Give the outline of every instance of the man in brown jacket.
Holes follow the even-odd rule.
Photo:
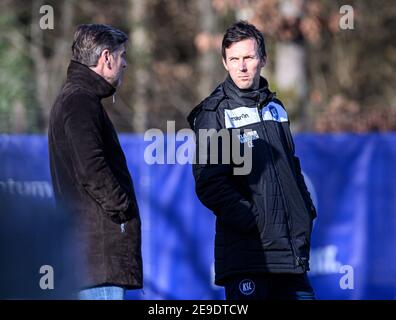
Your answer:
[[[82,299],[123,299],[125,289],[133,289],[142,288],[141,226],[138,207],[131,177],[128,170],[126,160],[113,125],[101,103],[101,99],[114,95],[116,87],[120,85],[123,73],[126,67],[125,46],[128,39],[123,32],[107,25],[94,24],[79,26],[75,34],[72,49],[72,60],[68,68],[66,82],[62,88],[51,111],[48,136],[51,174],[57,205],[67,209],[76,221],[75,233],[81,246],[82,258],[85,268],[79,296]]]

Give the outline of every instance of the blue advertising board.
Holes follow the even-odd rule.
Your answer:
[[[312,241],[310,279],[319,299],[396,299],[396,188],[392,185],[396,179],[396,134],[334,134],[330,135],[300,134],[295,136],[297,154],[300,158],[304,175],[318,211],[318,218],[315,222]],[[142,218],[142,248],[144,264],[144,290],[127,291],[126,299],[224,299],[223,288],[213,285],[213,276],[215,217],[198,200],[195,193],[191,164],[170,163],[164,164],[148,164],[144,157],[145,151],[151,142],[138,135],[120,135],[120,139],[135,186]],[[46,136],[24,135],[0,135],[0,191],[13,201],[29,203],[30,199],[53,205],[53,196],[48,161],[47,140]],[[15,217],[1,205],[1,215],[10,219],[19,219],[20,226],[27,222],[23,216]],[[176,149],[181,145],[180,141],[175,144]]]

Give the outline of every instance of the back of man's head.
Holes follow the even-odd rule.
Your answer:
[[[124,43],[128,40],[127,34],[111,26],[103,24],[84,24],[78,26],[74,36],[72,48],[72,59],[90,67],[96,66],[103,50],[108,49],[111,54],[118,49]]]
[[[263,35],[255,26],[251,24],[246,21],[239,21],[229,26],[224,35],[222,42],[222,56],[225,61],[226,57],[226,49],[230,47],[232,44],[248,39],[254,39],[257,44],[257,49],[259,56],[263,61],[266,56],[266,52],[264,39]]]

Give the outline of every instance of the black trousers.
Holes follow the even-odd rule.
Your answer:
[[[315,300],[315,295],[312,287],[306,273],[304,274],[253,274],[237,275],[229,277],[226,281],[225,286],[226,300]]]

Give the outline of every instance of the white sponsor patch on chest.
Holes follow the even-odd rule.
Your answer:
[[[262,109],[262,117],[264,121],[288,122],[288,117],[287,113],[283,107],[277,103],[274,102],[270,102],[266,107]]]
[[[240,141],[240,143],[247,143],[248,147],[250,148],[254,147],[253,141],[260,138],[257,132],[258,131],[253,130],[254,131],[249,131],[245,132],[242,134],[238,135],[238,137]]]
[[[258,135],[257,131],[253,130],[255,131],[248,131],[242,134],[238,135],[238,137],[240,141],[240,143],[244,143],[258,139],[259,139],[259,135]]]
[[[242,107],[241,107],[231,110],[225,110],[224,112],[225,120],[225,124],[226,128],[237,128],[241,127],[255,123],[260,122],[260,119],[258,111],[256,108]]]

